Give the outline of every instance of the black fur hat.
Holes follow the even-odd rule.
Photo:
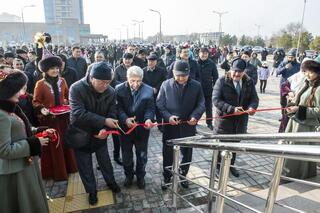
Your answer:
[[[49,71],[49,69],[55,67],[55,66],[60,67],[62,66],[62,61],[59,57],[55,56],[48,56],[50,57],[43,58],[43,59],[39,61],[39,66],[38,64],[40,71],[45,72]]]
[[[19,71],[14,71],[14,72],[7,75],[4,79],[0,81],[0,100],[7,100],[12,97],[22,89],[27,83],[28,79],[26,75],[23,72]]]

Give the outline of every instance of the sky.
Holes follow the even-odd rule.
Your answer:
[[[156,34],[159,30],[159,15],[148,9],[160,10],[162,18],[162,31],[164,35],[187,34],[194,32],[200,32],[219,31],[219,16],[213,13],[213,10],[222,12],[227,11],[222,17],[222,31],[229,34],[239,36],[244,35],[254,36],[258,34],[258,29],[257,25],[261,25],[260,30],[260,35],[264,37],[269,36],[283,28],[289,23],[294,22],[301,22],[304,0],[157,0],[159,1],[149,0],[84,0],[84,22],[91,25],[91,33],[104,34],[109,36],[109,38],[119,38],[121,30],[122,39],[126,39],[127,35],[127,28],[122,25],[129,25],[129,37],[133,37],[134,31],[138,37],[138,25],[134,26],[132,20],[144,21],[143,26],[143,33],[144,37]],[[24,8],[24,18],[26,22],[44,22],[44,15],[43,0],[8,0],[0,9],[0,13],[5,12],[21,16],[21,8],[26,5],[35,5],[35,8]],[[320,29],[318,21],[320,18],[320,0],[307,0],[304,22],[304,27],[314,35],[320,35]]]

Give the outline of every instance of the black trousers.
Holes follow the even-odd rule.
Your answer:
[[[75,149],[75,155],[79,172],[82,181],[84,185],[85,189],[87,193],[92,193],[96,191],[96,179],[93,171],[92,154],[91,152],[86,152],[80,151]],[[113,169],[109,156],[107,142],[104,143],[106,144],[95,152],[98,163],[100,167],[100,170],[108,186],[109,185],[115,183]]]
[[[124,170],[126,177],[131,178],[133,178],[134,174],[134,169],[133,150],[133,146],[135,147],[136,159],[136,169],[135,173],[138,179],[144,178],[145,174],[146,174],[145,170],[148,158],[147,156],[148,148],[148,142],[150,131],[144,131],[143,135],[136,132],[140,130],[135,130],[131,135],[121,136],[120,137],[123,164]]]
[[[120,140],[118,135],[112,135],[113,144],[114,146],[113,155],[114,159],[119,158],[120,156],[120,149],[121,145],[120,144]]]
[[[267,80],[260,80],[260,92],[265,92],[266,87],[267,83]]]
[[[165,179],[170,179],[172,176],[171,172],[165,169],[166,167],[174,165],[173,164],[173,146],[168,146],[163,139],[163,175]],[[181,147],[180,150],[181,155],[182,153],[182,159],[181,164],[187,163],[190,163],[192,160],[192,148]],[[186,164],[188,165],[181,165],[179,173],[184,176],[186,176],[189,170],[190,166],[190,164]]]
[[[212,110],[212,97],[211,95],[209,96],[205,96],[205,102],[206,114],[206,118],[211,118],[213,117]],[[208,124],[212,124],[212,119],[208,120],[206,120],[207,125]]]

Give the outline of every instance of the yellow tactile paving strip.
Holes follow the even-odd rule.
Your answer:
[[[48,201],[50,213],[64,213],[78,211],[105,206],[109,205],[114,204],[113,194],[111,190],[99,191],[98,194],[98,203],[93,206],[89,205],[88,200],[88,194],[86,194],[85,190],[78,173],[74,174],[71,174],[69,177],[66,197],[58,198]]]

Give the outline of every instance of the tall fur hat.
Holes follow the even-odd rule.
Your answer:
[[[28,79],[26,75],[23,72],[19,71],[14,71],[6,76],[4,79],[0,80],[0,100],[7,100],[12,97],[22,89],[27,83]]]
[[[46,57],[44,56],[39,62],[38,66],[40,70],[40,71],[45,72],[49,71],[49,69],[58,66],[56,67],[61,67],[62,65],[62,61],[59,57],[51,55],[51,56]]]

